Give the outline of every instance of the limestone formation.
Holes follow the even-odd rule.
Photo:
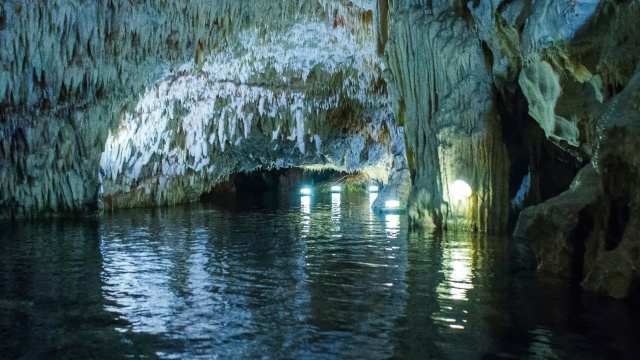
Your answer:
[[[444,228],[454,227],[499,233],[506,225],[508,214],[508,160],[506,150],[501,138],[500,120],[493,102],[495,91],[480,40],[470,23],[449,4],[420,5],[406,1],[395,3],[393,9],[394,25],[389,45],[389,62],[393,76],[391,82],[398,105],[398,122],[404,126],[407,142],[407,156],[413,182],[413,189],[408,211],[412,220],[417,224]],[[463,179],[474,188],[473,198],[458,202],[454,200],[448,189],[456,179]]]
[[[600,236],[588,239],[596,223],[600,223],[602,219],[594,219],[597,214],[595,207],[601,202],[602,186],[592,165],[583,168],[572,184],[570,189],[558,196],[544,203],[527,208],[521,213],[515,235],[529,241],[537,256],[540,272],[569,278],[573,276],[582,277],[586,257],[593,259],[598,250]],[[589,239],[597,243],[587,245]],[[580,271],[576,275],[573,271]]]
[[[411,176],[406,157],[405,138],[401,128],[398,128],[399,133],[395,137],[395,142],[391,145],[391,150],[393,154],[393,165],[391,169],[386,186],[380,190],[376,199],[372,205],[373,209],[379,212],[386,211],[386,201],[399,201],[401,209],[406,209],[408,203],[411,190]]]
[[[247,30],[238,36],[238,42],[223,52],[213,54],[199,66],[189,63],[169,74],[141,96],[134,110],[126,112],[119,126],[109,135],[100,165],[105,174],[103,185],[106,205],[110,207],[134,206],[140,204],[166,204],[197,200],[201,194],[233,172],[299,166],[336,169],[342,171],[362,171],[386,183],[392,159],[389,148],[395,126],[384,88],[370,90],[370,84],[381,81],[379,69],[383,67],[373,49],[364,48],[345,28],[329,26],[325,21],[294,25],[282,33],[272,33],[268,39],[261,38],[258,29]]]

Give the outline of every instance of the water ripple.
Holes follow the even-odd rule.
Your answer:
[[[8,358],[174,358],[385,359],[389,358],[436,359],[562,358],[613,359],[633,358],[639,346],[630,334],[638,334],[638,323],[625,307],[589,302],[565,288],[535,280],[535,259],[527,247],[508,239],[466,234],[438,234],[408,231],[406,216],[371,212],[370,197],[364,194],[316,194],[312,196],[238,200],[228,204],[125,211],[107,215],[100,221],[35,223],[0,227],[0,321],[0,354]]]

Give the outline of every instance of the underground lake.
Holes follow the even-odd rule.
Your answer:
[[[632,359],[640,348],[638,314],[622,302],[590,296],[579,288],[537,277],[535,256],[527,244],[504,237],[458,232],[439,233],[408,229],[406,214],[374,212],[370,206],[374,192],[316,193],[308,195],[271,193],[227,196],[224,201],[163,208],[120,210],[98,219],[21,221],[0,223],[0,358],[95,359],[122,358],[198,359],[231,358],[346,359]]]

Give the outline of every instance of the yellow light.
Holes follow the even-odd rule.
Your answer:
[[[375,185],[371,185],[370,187],[369,185],[369,192],[377,192],[379,191],[379,187]]]
[[[301,194],[306,195],[310,195],[311,193],[311,189],[309,188],[302,188],[300,191]]]
[[[331,188],[331,192],[339,192],[341,191],[341,187],[339,186],[332,186]]]
[[[457,180],[451,185],[451,189],[450,191],[451,195],[454,200],[463,200],[469,198],[473,193],[472,189],[468,183],[462,180]]]

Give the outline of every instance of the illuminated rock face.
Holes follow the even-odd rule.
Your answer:
[[[389,57],[394,93],[398,102],[397,109],[399,123],[404,125],[407,145],[407,156],[413,179],[413,188],[408,210],[415,224],[445,228],[456,227],[489,232],[499,232],[506,227],[508,212],[508,191],[509,163],[506,148],[503,143],[499,117],[494,103],[495,93],[490,70],[487,66],[481,43],[470,22],[451,4],[435,2],[431,5],[408,1],[396,3],[393,9],[394,25],[389,50]],[[475,189],[473,198],[457,203],[448,189],[456,179],[463,179]]]
[[[382,61],[366,38],[360,39],[344,27],[321,21],[308,21],[277,32],[262,34],[263,29],[248,29],[239,33],[236,42],[206,58],[201,64],[189,62],[162,77],[155,85],[140,96],[135,108],[125,112],[119,126],[110,132],[100,164],[105,176],[103,182],[105,203],[109,207],[135,206],[141,204],[163,204],[196,200],[204,192],[233,172],[299,166],[321,169],[328,168],[344,171],[362,171],[383,182],[387,181],[393,160],[389,147],[399,135],[381,77]]]
[[[467,228],[494,233],[505,229],[509,214],[517,207],[543,203],[525,210],[520,217],[515,235],[531,242],[538,255],[541,271],[571,277],[588,289],[621,298],[636,288],[640,275],[637,270],[638,184],[640,143],[636,142],[638,129],[636,68],[640,60],[640,2],[578,1],[406,1],[395,1],[389,11],[390,32],[387,52],[390,71],[387,76],[399,124],[404,125],[407,147],[407,156],[413,184],[408,209],[414,224],[446,228]],[[475,192],[468,200],[455,200],[449,187],[458,179],[467,181]],[[570,187],[568,180],[586,165]]]
[[[639,14],[636,0],[619,6],[603,1],[420,1],[395,1],[389,11],[390,32],[387,53],[390,71],[387,77],[399,124],[405,127],[407,155],[413,183],[408,210],[414,224],[447,228],[456,227],[491,232],[503,231],[513,210],[509,204],[531,205],[548,199],[567,189],[571,178],[592,157],[599,141],[595,130],[602,107],[628,83],[639,59],[638,28],[633,19]],[[458,201],[451,196],[450,187],[459,178],[471,184],[474,195],[465,201]]]

